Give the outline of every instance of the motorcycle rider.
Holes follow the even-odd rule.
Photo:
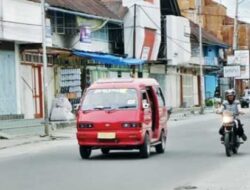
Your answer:
[[[237,117],[240,114],[245,114],[241,110],[240,104],[238,100],[235,100],[236,96],[236,94],[235,90],[231,89],[225,91],[226,100],[224,100],[221,106],[220,111],[217,112],[219,113],[223,113],[223,111],[228,111],[232,112],[235,118],[236,127],[238,136],[242,138],[245,142],[247,139],[247,137],[244,132],[243,126],[240,121]],[[219,130],[219,134],[222,135],[221,139],[223,142],[224,138],[224,127],[222,126]]]

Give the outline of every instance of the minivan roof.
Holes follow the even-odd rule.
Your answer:
[[[97,81],[90,86],[90,89],[101,88],[110,88],[119,87],[123,87],[130,88],[128,87],[134,88],[138,88],[142,86],[158,86],[159,84],[155,79],[149,78],[141,78],[137,79],[131,78],[116,78],[114,79],[102,79]]]

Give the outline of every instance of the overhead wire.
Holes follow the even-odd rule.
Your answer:
[[[159,9],[158,7],[154,7],[142,5],[138,5],[138,6],[144,13],[148,18],[155,26],[158,30],[161,30],[161,26],[158,25],[145,10],[144,8],[152,8]],[[40,26],[39,24],[25,23],[13,21],[1,20],[0,21],[5,22],[16,24],[25,25],[36,26]],[[120,26],[118,27],[106,27],[107,30],[119,30],[133,28],[133,26],[129,26],[123,27],[125,26]],[[190,43],[179,39],[175,39],[167,35],[167,38],[173,41],[177,45],[181,47],[181,45],[177,43],[179,42],[184,43]],[[68,29],[77,29],[81,28],[80,26],[72,27],[68,27],[66,26],[63,28]],[[207,14],[205,15],[216,16],[222,16],[224,15],[212,14]],[[103,23],[100,29],[104,27],[106,25],[108,21],[107,21]],[[73,43],[73,48],[79,41],[78,39],[77,41]],[[182,47],[184,51],[191,53],[190,52],[190,51]],[[144,28],[144,26],[138,26],[138,25],[135,27]],[[168,8],[163,8],[163,10],[171,10]],[[157,32],[157,35],[162,35],[161,33]],[[240,1],[243,2],[244,0]]]

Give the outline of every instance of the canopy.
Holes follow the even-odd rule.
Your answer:
[[[84,57],[100,62],[102,64],[106,64],[119,65],[123,66],[134,65],[140,65],[144,64],[145,61],[140,59],[129,58],[125,58],[117,56],[111,55],[112,54],[98,53],[90,52],[75,50],[73,50],[73,54],[77,56]]]

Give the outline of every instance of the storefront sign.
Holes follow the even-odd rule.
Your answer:
[[[80,30],[80,42],[85,43],[91,43],[91,30],[89,26],[82,26]]]
[[[225,66],[223,69],[224,73],[224,77],[239,77],[241,74],[240,66]]]
[[[236,50],[235,52],[235,56],[238,61],[240,66],[241,66],[241,75],[236,79],[249,79],[249,71],[250,73],[249,68],[249,50]]]

